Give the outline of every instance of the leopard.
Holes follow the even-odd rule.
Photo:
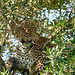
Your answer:
[[[16,56],[11,57],[7,60],[6,65],[7,70],[10,72],[13,70],[13,71],[17,70],[21,72],[21,74],[26,75],[40,75],[40,72],[42,72],[42,75],[49,75],[49,72],[46,72],[42,71],[46,68],[44,68],[46,64],[47,65],[45,62],[49,59],[47,57],[46,59],[46,54],[42,51],[46,51],[46,46],[48,46],[50,48],[54,47],[56,45],[51,44],[50,41],[54,39],[47,38],[39,35],[41,34],[37,33],[38,25],[33,22],[29,20],[24,20],[20,21],[17,19],[13,21],[11,21],[9,25],[10,25],[12,31],[14,31],[14,33],[15,37],[19,40],[19,44],[17,48],[16,49]],[[12,74],[14,75],[14,73]]]

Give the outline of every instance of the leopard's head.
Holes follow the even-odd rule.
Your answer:
[[[25,42],[32,42],[32,41],[37,39],[38,36],[36,35],[37,33],[37,28],[38,26],[32,22],[27,20],[25,21],[18,21],[14,22],[12,21],[10,25],[11,29],[14,30],[15,35],[18,39],[19,38],[22,43]],[[15,23],[16,23],[16,24],[15,25]]]

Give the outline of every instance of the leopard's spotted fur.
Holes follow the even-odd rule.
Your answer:
[[[23,23],[19,21],[15,21],[14,23],[13,20],[10,24],[10,26],[14,32],[17,38],[19,39],[20,43],[17,49],[16,50],[16,57],[9,58],[9,59],[6,64],[6,66],[7,70],[11,71],[12,70],[17,70],[15,69],[22,71],[26,71],[27,70],[28,72],[28,69],[30,73],[28,74],[27,75],[35,75],[33,74],[38,75],[36,74],[41,75],[38,73],[44,69],[45,61],[46,61],[45,54],[41,51],[45,50],[45,47],[44,46],[46,45],[51,48],[52,47],[54,46],[50,44],[47,44],[47,42],[50,43],[47,41],[50,41],[50,39],[40,36],[37,32],[37,25],[36,25],[33,23],[29,21],[26,21]],[[21,23],[22,23],[21,26],[16,26]],[[25,75],[27,74],[25,72],[24,75]],[[43,75],[45,75],[44,72]]]

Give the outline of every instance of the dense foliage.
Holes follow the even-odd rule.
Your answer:
[[[50,49],[47,47],[46,46],[47,50],[48,51],[44,52],[48,54],[47,58],[51,59],[50,60],[46,62],[48,63],[49,61],[50,65],[51,66],[47,66],[45,71],[48,70],[51,74],[49,75],[54,75],[52,74],[59,75],[74,75],[75,73],[75,9],[74,0],[0,0],[0,59],[1,57],[0,62],[4,60],[6,62],[9,56],[11,56],[16,53],[14,53],[14,47],[17,46],[17,41],[12,34],[12,33],[9,26],[10,20],[13,20],[18,17],[20,21],[22,19],[26,20],[27,19],[32,21],[36,24],[38,24],[38,30],[37,32],[41,35],[46,37],[51,38],[51,36],[55,36],[57,38],[50,42],[53,44],[57,44],[57,46]],[[7,71],[6,72],[4,68],[4,72],[1,74],[8,74]],[[0,66],[4,67],[3,66],[1,63]],[[16,40],[16,42],[13,41]]]

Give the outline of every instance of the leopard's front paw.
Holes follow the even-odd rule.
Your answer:
[[[8,59],[6,64],[5,65],[7,70],[10,72],[12,71],[15,65],[15,59],[16,58],[12,57]]]

